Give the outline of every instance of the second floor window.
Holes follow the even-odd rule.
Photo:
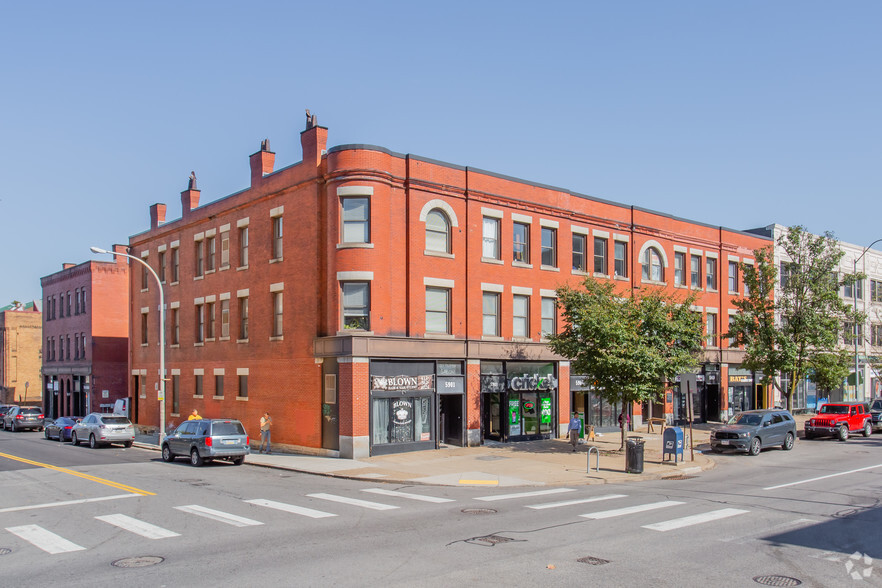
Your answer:
[[[523,223],[513,222],[513,261],[528,264],[530,263],[529,246],[529,225]]]
[[[573,271],[586,272],[586,247],[587,237],[584,235],[574,233],[572,237],[572,267]]]
[[[161,283],[166,283],[166,252],[163,251],[158,253],[158,260],[159,264],[158,271]]]
[[[200,240],[195,242],[195,276],[199,277],[204,275],[204,265],[205,245],[204,240]]]
[[[343,309],[343,328],[357,330],[369,330],[370,298],[369,282],[344,282],[342,285]]]
[[[149,271],[147,265],[141,265],[141,290],[147,290],[149,286]],[[148,257],[142,257],[141,260],[148,264]],[[68,311],[68,315],[70,315],[70,311]]]
[[[642,266],[642,279],[659,282],[664,281],[664,268],[661,256],[658,250],[652,247],[648,247],[643,253]]]
[[[717,326],[716,328],[717,314],[708,312],[710,313],[706,313],[706,347],[717,347]]]
[[[512,337],[530,337],[529,315],[530,301],[529,296],[523,295],[513,295],[512,318]]]
[[[541,298],[541,330],[543,336],[551,335],[556,333],[556,298],[546,297]]]
[[[210,340],[216,339],[216,306],[214,302],[208,302],[206,305],[206,314],[207,330],[206,337]]]
[[[247,340],[249,336],[248,333],[248,297],[239,297],[239,331],[238,340]]]
[[[729,292],[734,293],[738,293],[738,262],[730,261],[728,265],[728,286]]]
[[[212,236],[206,239],[206,271],[214,271],[216,268],[216,238]]]
[[[882,282],[875,280],[870,280],[870,302],[882,302]]]
[[[710,290],[717,290],[717,259],[708,257],[706,260],[706,269],[705,273],[706,279],[706,287]]]
[[[171,249],[171,279],[173,283],[177,283],[179,280],[179,271],[180,263],[179,248],[176,247]]]
[[[272,259],[283,259],[283,216],[272,217]]]
[[[484,292],[482,297],[483,317],[483,324],[482,333],[486,336],[499,336],[499,294],[494,292]]]
[[[148,344],[148,313],[142,311],[141,316],[141,341],[142,345]]]
[[[272,302],[273,314],[272,333],[272,337],[279,337],[283,336],[283,292],[280,291],[272,293]]]
[[[426,287],[426,333],[435,333],[448,334],[450,331],[449,310],[450,312],[450,290],[446,288],[432,287]]]
[[[541,265],[548,267],[557,267],[556,250],[556,240],[557,232],[554,228],[542,227],[541,230]]]
[[[369,199],[357,197],[342,198],[342,243],[370,243],[369,218]]]
[[[196,343],[203,343],[205,336],[205,317],[204,304],[197,304],[195,307],[195,332],[194,334]]]
[[[220,302],[221,306],[221,331],[220,336],[223,338],[228,338],[230,329],[230,304],[229,300],[223,300]]]
[[[614,275],[620,277],[628,277],[628,243],[623,241],[614,241]]]
[[[171,333],[171,345],[179,345],[180,341],[179,339],[180,333],[180,323],[179,308],[173,308],[170,313]]]
[[[690,258],[690,266],[691,286],[694,288],[702,288],[701,279],[701,256],[693,255]]]
[[[607,263],[608,265],[607,239],[605,238],[595,237],[594,242],[594,273],[606,275],[608,274]]]

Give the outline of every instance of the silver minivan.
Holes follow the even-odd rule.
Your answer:
[[[167,462],[173,462],[177,456],[188,456],[192,466],[201,466],[215,459],[222,459],[230,461],[235,465],[241,465],[244,461],[245,455],[250,454],[249,438],[241,422],[233,419],[193,419],[183,423],[164,439],[162,446],[162,459]]]

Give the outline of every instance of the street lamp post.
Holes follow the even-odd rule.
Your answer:
[[[860,400],[857,397],[859,374],[858,343],[858,329],[857,314],[858,310],[857,303],[857,289],[858,283],[857,279],[853,285],[853,302],[855,314],[854,329],[853,333],[854,341],[854,361],[855,369],[854,373],[855,383],[855,396],[854,400]],[[882,238],[880,238],[868,245],[857,258],[853,261],[853,275],[857,276],[857,264],[864,256],[875,244],[881,242]]]
[[[161,445],[165,435],[165,326],[164,297],[163,286],[159,276],[149,264],[137,257],[124,253],[106,250],[96,247],[90,247],[91,251],[96,254],[110,254],[116,256],[122,256],[133,260],[143,265],[152,275],[155,279],[159,290],[159,320],[160,328],[159,337],[160,355],[159,378],[160,423],[159,440],[159,444]]]

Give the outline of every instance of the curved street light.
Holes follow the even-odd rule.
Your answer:
[[[115,256],[122,256],[136,261],[144,266],[152,275],[155,279],[159,289],[159,317],[160,325],[159,340],[160,352],[159,383],[160,419],[159,442],[161,447],[165,434],[165,325],[164,302],[164,295],[162,283],[158,275],[149,264],[137,257],[124,253],[114,251],[110,251],[96,247],[91,247],[90,250],[96,254],[109,254]]]
[[[853,335],[854,339],[855,393],[855,400],[861,400],[857,398],[858,386],[859,378],[858,340],[858,325],[857,318],[855,315],[854,329]],[[877,243],[882,242],[882,238],[876,240],[866,247],[858,257],[853,261],[853,275],[857,276],[857,264],[872,247]],[[857,302],[857,290],[858,284],[856,280],[853,286],[853,302],[855,314],[856,315],[858,311]]]

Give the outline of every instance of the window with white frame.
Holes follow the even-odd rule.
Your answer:
[[[249,228],[247,225],[238,228],[239,244],[239,258],[238,267],[248,267],[248,261],[249,233]]]
[[[530,297],[526,295],[513,294],[512,317],[512,337],[530,337],[530,332],[529,319]]]
[[[706,312],[706,347],[717,347],[717,313]]]
[[[369,198],[359,197],[345,197],[341,199],[342,213],[342,231],[343,243],[370,243],[369,217]]]
[[[734,293],[738,293],[738,262],[734,261],[729,261],[728,266],[728,286],[729,292]]]
[[[586,258],[587,236],[583,234],[572,233],[572,267],[573,271],[584,272],[586,271]]]
[[[493,292],[483,292],[482,301],[483,325],[482,332],[484,336],[499,336],[499,293]]]
[[[542,336],[546,336],[556,334],[556,299],[552,297],[541,297],[541,326]]]
[[[717,290],[717,258],[706,257],[705,264],[705,269],[706,287],[710,290]]]
[[[203,343],[205,339],[205,312],[204,303],[197,303],[195,306],[195,330],[194,334],[196,343]]]
[[[618,277],[628,277],[628,242],[615,240],[614,243],[614,275]]]
[[[271,301],[273,314],[271,335],[273,337],[283,337],[283,307],[283,291],[273,291],[271,294]]]
[[[660,282],[664,281],[664,269],[661,255],[657,249],[653,247],[649,247],[643,252],[642,267],[642,276],[643,280],[648,280]]]
[[[283,217],[280,215],[271,218],[272,228],[272,260],[278,260],[283,259]]]
[[[694,288],[702,288],[701,279],[701,256],[697,255],[690,255],[690,265],[691,287]]]
[[[594,273],[606,275],[608,274],[608,239],[603,237],[594,237]]]
[[[370,330],[370,325],[369,319],[370,311],[370,282],[364,281],[342,282],[343,318],[343,328],[357,330]]]
[[[450,240],[450,222],[446,214],[441,209],[433,209],[426,215],[426,224],[425,247],[426,251],[445,253],[451,253]]]
[[[483,217],[482,232],[482,257],[489,259],[500,259],[499,235],[500,223],[499,218]]]
[[[441,287],[426,287],[426,333],[450,334],[450,289]]]
[[[205,246],[204,239],[200,239],[194,242],[194,251],[195,255],[194,262],[195,263],[194,270],[195,276],[199,277],[203,276],[205,270],[204,266]]]
[[[530,225],[518,222],[513,222],[513,239],[512,243],[513,255],[513,261],[528,264],[530,263],[530,253],[529,248],[530,244],[529,237]]]
[[[557,230],[550,227],[541,227],[541,265],[548,267],[557,267]]]
[[[248,323],[249,319],[249,300],[248,296],[239,296],[238,299],[239,321],[239,329],[238,340],[247,340],[249,337]]]

